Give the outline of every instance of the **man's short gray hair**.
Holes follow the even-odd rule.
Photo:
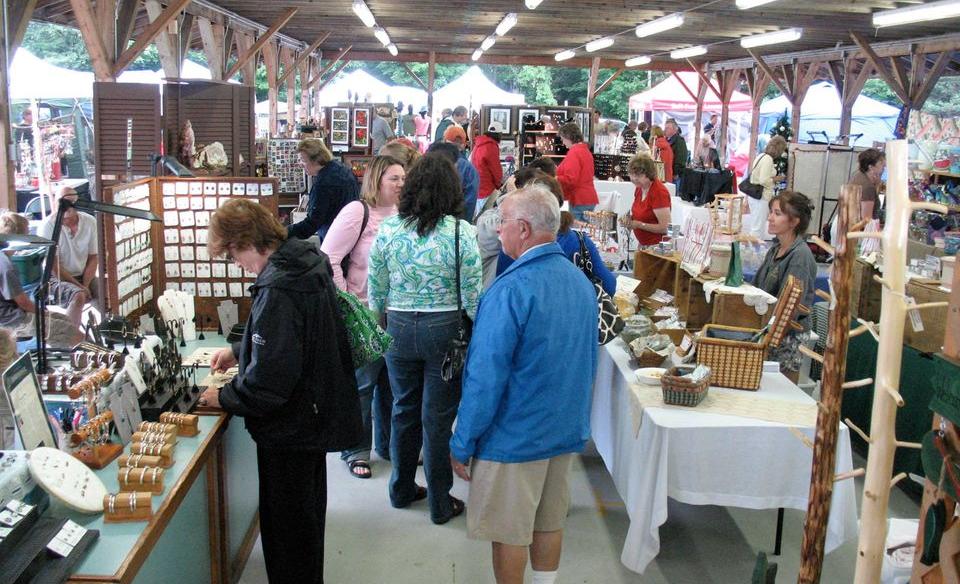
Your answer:
[[[560,226],[560,208],[556,197],[550,189],[541,184],[532,184],[509,194],[508,198],[512,202],[515,218],[526,220],[531,225],[531,229],[535,232],[539,232],[556,234]]]

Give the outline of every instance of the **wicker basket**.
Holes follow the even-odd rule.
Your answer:
[[[639,354],[634,354],[635,359],[640,367],[660,367],[666,359],[667,357],[648,348]]]
[[[697,363],[706,365],[711,368],[714,385],[746,390],[759,390],[762,369],[768,346],[765,339],[756,342],[740,341],[709,337],[712,331],[742,333],[750,336],[758,331],[754,329],[707,324],[704,328],[701,337],[697,339]]]
[[[708,375],[698,382],[694,382],[682,375],[690,372],[695,368],[688,366],[670,368],[661,378],[661,382],[664,404],[693,407],[701,403],[706,396],[710,385],[712,374]]]
[[[756,335],[760,330],[708,324],[702,329],[702,336],[696,340],[697,350],[697,363],[706,365],[711,368],[714,385],[752,391],[759,390],[764,360],[769,346],[779,346],[800,306],[800,298],[803,292],[803,284],[791,274],[780,293],[775,311],[766,334],[758,341],[733,340],[709,337],[714,332],[731,335],[739,333],[748,338]]]

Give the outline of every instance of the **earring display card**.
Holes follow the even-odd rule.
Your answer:
[[[298,140],[273,139],[268,142],[267,160],[269,176],[278,178],[278,186],[281,193],[302,193],[306,188],[306,180],[304,171],[300,161],[300,156],[297,150]]]
[[[105,264],[110,272],[104,279],[110,284],[106,288],[106,301],[113,310],[118,310],[123,317],[143,309],[153,298],[144,299],[144,289],[153,287],[154,245],[153,235],[164,240],[156,242],[156,248],[164,246],[166,235],[160,228],[154,232],[151,222],[118,215],[101,213],[104,229],[104,248],[107,256]],[[150,210],[154,183],[150,178],[127,184],[114,186],[103,190],[103,201],[121,206]],[[171,185],[169,203],[164,203],[175,207],[175,185]],[[152,208],[156,214],[166,216],[167,210]],[[172,209],[171,214],[175,215],[176,211]]]

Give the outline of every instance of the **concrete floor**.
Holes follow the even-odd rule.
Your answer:
[[[670,501],[668,522],[660,529],[661,553],[642,576],[625,569],[619,559],[628,524],[628,516],[601,459],[589,450],[574,463],[571,480],[572,497],[558,584],[749,583],[758,551],[773,552],[777,511],[687,505]],[[390,464],[375,458],[371,480],[353,479],[336,455],[328,455],[329,501],[327,520],[325,581],[330,584],[492,584],[489,543],[466,539],[464,516],[438,527],[430,523],[425,503],[417,503],[405,510],[392,509],[386,496]],[[779,564],[777,583],[795,582],[798,571],[804,512],[786,510],[782,556],[770,558]],[[850,540],[825,558],[822,582],[826,584],[853,582],[857,541]],[[267,582],[259,541],[251,555],[240,584],[261,584]],[[918,518],[918,504],[895,488],[890,503],[890,517]],[[466,500],[467,484],[456,478],[453,495]],[[864,461],[854,454],[854,466],[863,466]],[[863,479],[858,479],[858,506]],[[422,468],[417,481],[423,485]]]

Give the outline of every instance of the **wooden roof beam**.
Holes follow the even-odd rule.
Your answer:
[[[224,79],[230,79],[252,58],[257,54],[260,50],[271,38],[281,28],[297,13],[298,9],[292,7],[285,10],[283,14],[272,24],[268,30],[261,35],[251,47],[242,54],[226,74]]]
[[[421,88],[425,91],[427,91],[427,85],[423,81],[409,66],[406,62],[401,62],[400,65]]]
[[[604,91],[609,88],[610,84],[620,76],[626,69],[625,67],[619,68],[613,73],[604,81],[598,86],[594,93],[594,97],[598,95]]]
[[[756,63],[756,64],[787,98],[792,104],[793,100],[793,96],[791,90],[781,81],[773,70],[760,55],[751,49],[746,49]]]
[[[38,0],[24,0],[19,2],[14,2],[7,8],[8,12],[7,16],[8,22],[7,28],[9,32],[8,41],[8,54],[11,60],[22,42],[27,28],[36,8]]]
[[[329,37],[331,33],[327,32],[313,43],[305,50],[300,53],[290,68],[285,70],[283,74],[277,79],[277,86],[281,85],[287,78],[291,74],[298,69],[307,58],[318,49],[320,45]]]
[[[224,42],[225,33],[223,25],[213,22],[209,19],[204,17],[198,17],[198,24],[204,52],[206,57],[212,80],[222,80],[224,71],[224,63],[226,56]]]
[[[189,4],[191,0],[172,0],[159,16],[138,36],[133,45],[122,52],[118,57],[113,67],[113,75],[117,76],[147,48],[174,18]],[[74,2],[78,0],[70,0]]]
[[[119,0],[116,24],[117,35],[116,40],[118,50],[122,51],[128,46],[129,42],[133,35],[140,7],[140,0]]]
[[[944,51],[938,56],[936,61],[930,71],[925,75],[914,96],[912,96],[915,107],[921,107],[926,101],[947,65],[952,59],[953,55],[953,51]]]
[[[70,4],[88,52],[95,75],[96,81],[111,81],[116,77],[103,39],[101,35],[91,0],[70,0]]]
[[[697,97],[699,96],[691,90],[683,80],[677,73],[676,71],[671,74],[676,78],[679,83],[692,99],[698,102],[703,100]],[[703,89],[705,92],[705,87],[701,86],[701,87],[697,89]]]
[[[691,59],[685,59],[690,66],[697,74],[700,79],[701,83],[705,85],[716,95],[718,99],[722,99],[719,92],[714,88],[712,83],[709,79],[701,70],[699,66],[695,64]]]
[[[905,105],[910,99],[907,90],[889,70],[886,66],[882,59],[873,49],[865,37],[858,33],[851,31],[850,36],[891,89]]]
[[[335,69],[331,73],[318,87],[318,91],[323,89],[329,82],[333,80],[336,76],[350,61],[350,59],[343,59]]]
[[[341,50],[333,60],[313,78],[307,82],[307,87],[311,89],[321,80],[324,75],[335,67],[338,62],[342,60],[348,52],[352,49],[352,45]]]

